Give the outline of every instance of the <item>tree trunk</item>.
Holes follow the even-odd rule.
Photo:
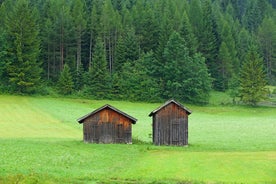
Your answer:
[[[76,68],[78,72],[81,62],[81,27],[78,31],[77,46],[77,62],[76,60],[77,64],[77,68]]]

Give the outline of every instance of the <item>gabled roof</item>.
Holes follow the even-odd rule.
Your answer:
[[[99,112],[104,109],[110,109],[124,116],[132,121],[132,124],[135,124],[137,120],[138,119],[134,118],[131,116],[127,114],[112,106],[108,104],[105,105],[95,110],[90,113],[89,113],[78,119],[76,120],[80,123],[83,123],[84,120],[89,117]]]
[[[185,107],[183,105],[176,101],[172,99],[173,100],[169,100],[162,105],[161,106],[150,113],[149,116],[152,116],[153,115],[163,108],[172,103],[176,104],[178,106],[184,110],[188,113],[188,115],[192,113],[192,111]]]

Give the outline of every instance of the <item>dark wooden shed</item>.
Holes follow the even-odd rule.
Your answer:
[[[83,138],[84,142],[97,143],[125,143],[132,144],[132,124],[136,123],[137,119],[136,119],[121,111],[110,105],[107,104],[82,117],[77,120],[78,122],[83,124]]]
[[[153,117],[153,143],[156,145],[177,145],[181,146],[188,145],[188,117],[192,112],[188,109],[178,102],[174,100],[170,100],[155,110],[148,115]]]

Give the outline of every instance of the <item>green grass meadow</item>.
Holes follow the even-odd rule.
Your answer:
[[[211,98],[213,103],[207,106],[184,105],[193,111],[189,118],[189,146],[185,147],[163,146],[155,146],[151,144],[151,118],[147,115],[161,104],[155,103],[138,103],[115,101],[100,101],[80,99],[40,97],[28,97],[5,95],[0,95],[0,183],[116,183],[206,183],[210,184],[221,183],[276,183],[276,107],[255,107],[220,105],[219,101],[227,104],[229,99],[224,95],[215,93],[219,98]],[[137,124],[133,125],[133,145],[115,144],[87,144],[82,142],[82,125],[77,123],[76,119],[107,103],[108,103],[138,119]]]

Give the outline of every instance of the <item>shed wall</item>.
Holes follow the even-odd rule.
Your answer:
[[[85,142],[98,143],[132,143],[131,133],[132,129],[132,121],[122,115],[110,109],[102,109],[104,110],[100,111],[92,116],[88,117],[83,123],[83,138]]]
[[[163,108],[153,115],[153,143],[157,145],[187,145],[188,143],[188,115],[186,111],[180,107],[173,103],[171,103]]]

